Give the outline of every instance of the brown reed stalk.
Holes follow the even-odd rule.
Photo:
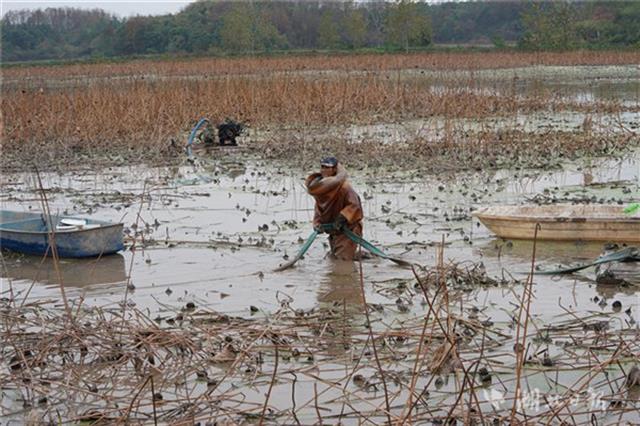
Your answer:
[[[414,363],[409,391],[409,395],[401,416],[400,424],[412,423],[411,415],[413,407],[413,397],[417,381],[419,364],[422,367],[421,357],[423,350],[423,345],[431,311],[430,309],[425,316],[421,333],[419,338],[419,342],[416,351],[416,358]],[[414,266],[412,264],[412,271],[417,280],[418,278],[417,273]],[[409,410],[405,415],[404,413],[408,406]],[[422,285],[418,279],[419,286]]]
[[[416,398],[414,402],[412,398],[417,380],[418,370],[418,360],[421,349],[417,352],[412,377],[412,381],[410,387],[409,397],[405,409],[407,409],[407,414],[403,416],[400,424],[404,424],[405,421],[412,423],[411,414],[420,398]],[[432,327],[438,322],[437,313],[433,307],[435,301],[441,288],[437,288],[434,295],[433,302],[427,301],[429,308],[423,326],[422,334],[426,331],[426,325],[432,312],[436,318],[436,319]],[[423,293],[426,301],[427,300],[428,295],[426,285],[422,283],[414,267],[412,267],[412,271]],[[424,337],[421,333],[419,346],[422,346]],[[420,362],[420,368],[425,362]],[[429,386],[427,385],[425,389]]]
[[[384,369],[383,371],[377,351],[376,342],[373,334],[371,320],[370,322],[369,306],[366,300],[364,284],[364,279],[362,263],[362,247],[359,245],[359,256],[358,260],[359,270],[359,280],[360,288],[365,315],[367,323],[367,328],[371,338],[371,343],[378,371],[383,385],[384,395],[384,400],[386,408],[386,414],[389,426],[392,424],[391,415],[391,407],[389,402],[389,398]]]
[[[296,411],[296,398],[295,400],[296,390],[297,376],[294,371],[289,373],[293,376],[291,395],[292,403],[291,412],[294,419],[297,425],[301,424],[297,416]]]
[[[125,317],[130,286],[132,273],[134,262],[136,250],[137,236],[139,225],[141,218],[141,212],[144,205],[146,193],[147,185],[146,179],[143,184],[143,187],[140,199],[140,205],[136,217],[135,223],[134,236],[132,244],[130,248],[130,252],[132,253],[125,288],[125,293],[123,299],[122,313],[123,325],[125,322]],[[143,243],[145,237],[141,236]]]
[[[55,241],[55,230],[50,211],[45,189],[44,189],[38,168],[34,164],[34,168],[38,184],[38,188],[41,196],[41,203],[43,211],[43,215],[45,215],[48,234],[48,245],[47,252],[50,249],[52,256],[60,290],[68,320],[72,323],[73,321],[73,316],[68,301],[65,290],[61,271],[60,270],[59,259],[56,242]]]
[[[42,266],[47,259],[50,251],[51,250],[50,246],[48,246],[40,261],[39,265],[37,269],[38,271],[36,275],[35,275],[24,296],[20,305],[20,307],[23,307],[26,302],[31,291],[35,285],[38,281],[39,275],[40,269],[41,271]]]
[[[595,371],[598,372],[602,371],[609,365],[615,362],[619,353],[620,349],[623,346],[622,341],[616,349],[612,355],[609,359],[591,368],[589,373],[587,373],[588,378],[577,390],[573,390],[573,388],[569,386],[568,390],[572,390],[576,393],[581,392],[584,388],[590,384],[592,379],[595,374],[592,377],[591,373]],[[570,399],[566,399],[563,403],[557,405],[557,407],[553,408],[551,412],[551,416],[545,425],[549,426],[551,423],[554,417],[570,403]],[[580,377],[579,381],[583,379]]]
[[[275,343],[274,347],[275,349],[275,361],[273,373],[271,379],[268,390],[266,395],[264,404],[260,418],[259,426],[262,426],[265,416],[272,389],[276,380],[276,378],[278,367],[279,356],[278,347],[278,343]]]
[[[535,270],[537,235],[541,225],[536,223],[534,231],[532,254],[530,272],[524,287],[523,292],[516,330],[516,343],[514,347],[516,354],[516,385],[513,405],[512,406],[510,418],[511,423],[515,422],[516,411],[518,402],[520,397],[520,381],[522,370],[524,366],[524,358],[527,334],[527,327],[530,314],[530,306],[533,295],[533,279]],[[523,330],[521,338],[521,326]],[[522,342],[519,341],[522,337]],[[526,302],[526,308],[524,305]]]

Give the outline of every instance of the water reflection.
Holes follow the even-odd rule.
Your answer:
[[[631,296],[640,292],[640,262],[628,261],[630,262],[613,262],[590,268],[571,274],[570,278],[590,284],[596,283],[595,289],[598,295],[607,299],[622,295]],[[536,265],[541,265],[544,270],[559,269],[563,267],[587,263],[596,259],[603,254],[604,244],[596,242],[565,242],[541,241],[536,244]],[[476,252],[487,258],[498,258],[498,264],[507,269],[513,271],[519,268],[519,272],[525,273],[529,271],[531,259],[533,254],[533,242],[522,240],[504,240],[496,238],[476,247]],[[608,272],[610,279],[606,281],[604,272]],[[552,279],[559,279],[564,275],[554,275]]]
[[[333,259],[327,261],[327,272],[320,283],[318,294],[319,309],[324,322],[328,325],[320,335],[320,340],[326,348],[329,355],[337,358],[344,355],[350,350],[352,341],[357,334],[364,320],[363,300],[357,264],[351,261]]]
[[[114,284],[126,281],[125,260],[120,253],[100,258],[88,259],[59,259],[59,267],[63,282],[66,287],[82,287],[100,284]],[[53,285],[57,285],[59,281],[54,262],[51,258],[43,258],[36,256],[23,256],[11,255],[6,257],[1,273],[3,278],[8,278],[12,280],[20,280],[33,281]]]
[[[359,274],[357,268],[357,263],[350,261],[345,261],[334,259],[328,259],[326,263],[328,272],[321,281],[318,293],[318,302],[325,305],[330,304],[335,304],[346,305],[350,308],[358,307],[359,311],[362,304],[362,294]]]
[[[536,245],[536,263],[543,262],[553,262],[557,265],[561,264],[565,265],[571,262],[582,262],[597,258],[602,252],[604,244],[599,242],[563,241],[538,241]],[[494,238],[483,244],[479,244],[476,249],[483,257],[496,258],[509,264],[530,264],[533,253],[533,241],[529,240],[506,240],[499,238]]]

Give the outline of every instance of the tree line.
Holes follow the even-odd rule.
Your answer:
[[[98,9],[53,8],[7,12],[1,21],[2,62],[56,59],[101,58],[156,54],[192,54],[213,55],[246,54],[295,50],[352,50],[375,49],[386,51],[423,49],[435,44],[478,44],[504,48],[508,46],[529,50],[564,50],[580,48],[621,48],[640,47],[640,2],[614,1],[571,2],[567,1],[531,1],[461,2],[433,4],[408,0],[356,2],[350,1],[234,1],[200,0],[187,6],[177,14],[120,18]]]

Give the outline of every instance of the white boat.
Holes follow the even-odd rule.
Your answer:
[[[552,205],[492,206],[474,211],[473,216],[477,218],[490,230],[498,236],[507,239],[534,239],[536,225],[540,225],[537,235],[538,240],[572,241],[578,240],[587,241],[626,242],[636,243],[640,241],[640,212],[629,214],[623,212],[624,207],[616,205],[599,205],[591,204],[585,205],[556,204]]]

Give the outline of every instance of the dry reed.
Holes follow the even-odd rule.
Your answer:
[[[370,54],[352,55],[301,55],[274,57],[214,58],[156,60],[133,60],[122,63],[116,62],[46,66],[27,66],[5,67],[3,73],[6,83],[15,80],[25,83],[29,80],[103,77],[159,75],[179,76],[198,75],[215,75],[228,76],[242,74],[261,74],[277,71],[331,70],[354,71],[379,71],[403,69],[446,70],[474,70],[525,67],[537,65],[567,66],[636,64],[640,62],[640,54],[636,51],[619,52],[615,51],[576,51],[557,53],[543,52],[537,53],[501,52],[461,53]]]
[[[516,337],[512,324],[493,324],[473,302],[473,288],[498,286],[515,293],[516,280],[489,278],[480,265],[444,263],[441,256],[437,267],[416,271],[416,279],[401,285],[378,285],[378,290],[396,303],[367,306],[367,314],[338,302],[305,311],[295,308],[293,299],[280,300],[280,309],[265,318],[243,319],[189,306],[179,309],[164,305],[165,314],[154,319],[134,307],[129,309],[86,307],[76,310],[75,322],[61,321],[67,314],[47,300],[21,306],[6,298],[0,302],[0,322],[4,344],[0,354],[0,377],[5,391],[22,401],[23,407],[10,415],[26,417],[35,423],[83,420],[124,423],[193,423],[213,420],[239,422],[255,419],[280,424],[296,422],[367,419],[374,423],[394,423],[456,420],[465,423],[507,422],[509,406],[515,406],[511,421],[574,422],[603,414],[629,419],[638,413],[626,392],[634,392],[633,385],[625,386],[625,375],[640,346],[634,327],[616,326],[603,313],[581,317],[570,311],[567,319],[544,325],[537,320],[533,331],[526,328]],[[483,394],[489,380],[494,388],[514,390],[514,368],[521,370],[522,380],[559,384],[563,391],[556,403],[546,406],[543,400],[535,411],[506,395],[503,412],[496,412]],[[422,298],[428,308],[424,315],[398,316],[401,305]],[[587,390],[599,394],[598,405],[588,408],[572,403]],[[567,342],[555,348],[552,359],[542,358],[552,340]],[[516,356],[510,347],[526,338],[524,353]],[[526,322],[515,310],[515,327]],[[585,375],[566,374],[566,366]],[[442,377],[451,378],[451,384],[443,386]]]
[[[585,113],[591,121],[571,135],[572,145],[585,142],[585,149],[594,144],[592,115],[639,111],[637,107],[610,101],[583,102],[561,97],[549,89],[539,87],[522,92],[511,79],[497,80],[489,89],[481,84],[473,70],[546,64],[626,64],[637,59],[637,53],[608,53],[581,52],[568,54],[433,54],[234,59],[206,59],[170,62],[134,62],[122,64],[72,65],[57,67],[10,68],[5,70],[1,106],[3,122],[1,148],[8,161],[3,162],[3,168],[19,168],[27,161],[39,161],[44,167],[59,163],[72,164],[97,159],[109,164],[140,160],[168,160],[180,155],[188,131],[201,116],[218,123],[228,116],[242,121],[265,136],[251,138],[245,145],[257,152],[268,151],[272,157],[283,151],[289,156],[292,144],[301,153],[327,144],[318,135],[334,132],[331,148],[355,155],[372,149],[364,144],[349,144],[344,135],[335,137],[335,132],[356,125],[396,123],[411,120],[445,120],[444,134],[427,140],[418,135],[398,150],[421,154],[447,149],[458,162],[483,150],[502,149],[505,141],[517,150],[520,138],[555,149],[560,133],[544,138],[529,134],[522,136],[516,123],[504,131],[480,129],[471,131],[458,123],[462,118],[480,123],[487,118],[512,117],[534,113],[556,114],[564,111]],[[604,135],[610,145],[620,146],[639,139],[628,129],[622,135]],[[467,74],[450,75],[453,70],[471,70]],[[424,68],[436,72],[423,75]],[[393,154],[397,146],[385,150]]]

